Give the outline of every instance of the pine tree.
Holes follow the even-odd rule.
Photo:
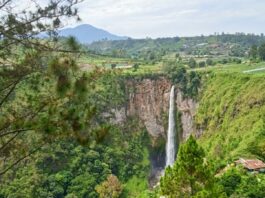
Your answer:
[[[48,137],[55,139],[50,134],[66,134],[65,130],[72,131],[77,128],[74,132],[82,130],[81,121],[86,119],[92,111],[82,111],[83,115],[77,115],[69,110],[73,109],[77,110],[78,98],[81,94],[77,95],[76,92],[80,92],[84,90],[88,80],[86,76],[77,75],[77,65],[75,62],[76,57],[79,52],[79,45],[74,38],[69,38],[66,43],[62,43],[62,39],[58,40],[57,30],[65,25],[61,22],[73,18],[79,20],[77,9],[75,6],[83,0],[55,0],[44,2],[40,0],[29,0],[32,4],[31,9],[26,9],[22,12],[17,8],[18,4],[18,0],[0,0],[0,7],[1,16],[0,25],[0,134],[0,158],[5,160],[0,160],[0,177],[15,166],[41,149],[43,145],[48,143]],[[50,36],[44,39],[38,36],[45,33]],[[35,140],[33,145],[29,139],[27,135]],[[23,138],[29,141],[22,144],[19,142],[24,142]],[[73,90],[76,85],[80,88]],[[89,108],[80,107],[81,110]]]
[[[265,43],[263,43],[258,49],[258,53],[261,60],[264,61],[265,59]]]
[[[190,136],[186,143],[181,145],[178,153],[177,160],[172,168],[170,167],[167,168],[164,177],[161,178],[161,191],[163,195],[167,195],[169,197],[183,197],[181,198],[190,197],[225,197],[222,192],[216,184],[215,186],[215,180],[208,165],[205,161],[205,154],[203,150],[197,143],[194,137]]]
[[[258,49],[257,45],[253,45],[250,50],[249,52],[249,56],[254,59],[256,59],[258,55]]]
[[[190,58],[188,64],[190,68],[195,68],[197,65],[196,60],[194,58]]]

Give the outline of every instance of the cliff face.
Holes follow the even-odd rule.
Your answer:
[[[166,137],[165,130],[163,124],[163,116],[165,112],[168,112],[169,102],[169,93],[171,85],[169,81],[163,78],[155,80],[148,79],[144,79],[140,81],[136,81],[132,80],[127,83],[128,97],[128,104],[126,108],[126,112],[127,116],[136,116],[142,121],[150,135],[155,138],[162,136]]]
[[[189,137],[192,132],[195,132],[197,136],[199,132],[199,130],[198,132],[194,125],[194,118],[198,104],[196,101],[190,98],[185,98],[183,97],[183,93],[179,90],[178,89],[176,94],[177,94],[176,100],[177,110],[181,113],[181,117],[182,135],[182,139],[185,140]]]
[[[139,119],[145,127],[151,137],[154,147],[158,146],[162,137],[165,141],[166,140],[168,124],[169,100],[171,87],[172,86],[171,81],[163,77],[153,79],[147,78],[140,80],[132,79],[126,81],[126,97],[127,101],[123,108],[112,110],[111,115],[114,115],[112,121],[117,124],[121,124],[126,123],[126,119],[130,117],[135,117]],[[184,98],[182,92],[177,88],[175,88],[175,108],[179,114],[177,121],[177,125],[181,126],[181,131],[177,131],[179,140],[177,141],[183,141],[187,139],[191,133],[195,131],[194,123],[194,118],[197,107],[197,102],[190,98]],[[165,155],[164,151],[159,150],[156,152],[152,153],[150,157],[151,163],[151,172],[149,178],[149,184],[151,188],[156,185],[165,167]]]
[[[146,128],[149,134],[154,138],[162,137],[166,137],[167,129],[165,117],[167,118],[169,106],[169,96],[171,87],[171,83],[168,79],[161,77],[162,78],[152,79],[147,78],[142,80],[128,80],[126,83],[126,87],[128,100],[126,108],[115,111],[116,122],[117,121],[121,122],[124,119],[129,116],[136,116],[142,121]],[[175,102],[176,108],[180,113],[180,117],[182,129],[181,139],[184,140],[189,136],[194,129],[193,124],[193,119],[197,106],[197,102],[190,98],[184,98],[182,92],[176,88],[175,93],[176,97]]]

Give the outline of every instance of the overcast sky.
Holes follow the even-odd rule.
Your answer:
[[[82,19],[82,23],[87,23],[106,30],[114,34],[130,36],[134,38],[157,37],[186,36],[212,34],[215,32],[227,32],[232,33],[236,32],[257,33],[265,33],[265,0],[85,0],[79,7],[80,15]]]

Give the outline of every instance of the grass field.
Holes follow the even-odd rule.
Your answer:
[[[260,62],[262,63],[256,63],[250,64],[246,63],[238,64],[227,64],[223,65],[219,64],[215,66],[208,67],[202,68],[198,68],[192,70],[196,71],[206,71],[223,72],[230,72],[228,73],[235,72],[243,73],[246,71],[258,69],[263,68],[265,68],[265,62]],[[249,74],[265,74],[265,70],[261,70],[259,71],[255,71],[247,73]]]
[[[86,69],[88,68],[92,68],[96,66],[98,67],[111,68],[111,64],[116,64],[117,68],[122,69],[125,74],[133,74],[131,75],[143,74],[162,73],[162,61],[155,64],[147,64],[143,62],[126,58],[118,58],[106,56],[94,55],[88,55],[86,56],[82,56],[79,60],[79,64]],[[188,69],[188,71],[209,71],[227,73],[225,72],[232,73],[245,73],[248,75],[265,75],[265,62],[261,62],[259,63],[245,63],[237,64],[233,63],[227,64],[218,64],[214,66],[209,66],[201,68]],[[136,72],[133,68],[128,68],[136,63],[139,63],[139,67]]]

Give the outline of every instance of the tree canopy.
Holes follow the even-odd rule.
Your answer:
[[[165,173],[164,177],[161,178],[161,188],[162,194],[171,197],[222,197],[222,194],[219,190],[217,185],[216,187],[214,176],[212,175],[210,167],[205,159],[205,154],[203,150],[197,143],[194,137],[190,136],[186,143],[185,143],[180,146],[176,161],[173,167],[167,167]]]

